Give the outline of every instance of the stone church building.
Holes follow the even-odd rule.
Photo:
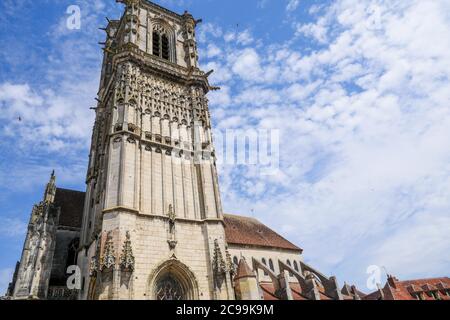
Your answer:
[[[33,207],[21,259],[7,294],[13,299],[61,299],[210,300],[251,299],[326,300],[361,299],[362,295],[356,288],[347,286],[340,290],[336,278],[327,276],[303,262],[301,249],[255,219],[223,213],[220,196],[207,93],[217,89],[208,82],[209,74],[199,70],[195,30],[198,23],[189,13],[177,14],[146,0],[120,0],[126,7],[120,20],[110,20],[105,30],[104,57],[86,181],[86,193],[58,188],[55,173],[51,176],[44,193],[43,201]],[[72,283],[71,274],[78,276]]]

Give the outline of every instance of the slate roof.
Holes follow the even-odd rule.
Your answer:
[[[229,244],[248,245],[258,247],[264,247],[290,250],[302,252],[302,249],[293,244],[254,218],[226,214],[224,216],[226,240]]]
[[[85,196],[85,192],[82,192],[58,188],[56,190],[54,205],[61,208],[61,213],[59,221],[59,226],[69,227],[74,228],[81,228],[83,212]]]

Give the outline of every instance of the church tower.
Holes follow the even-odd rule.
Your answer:
[[[226,244],[223,217],[211,130],[211,122],[206,95],[212,88],[208,82],[208,74],[199,69],[195,32],[196,25],[200,22],[186,12],[181,16],[146,0],[119,0],[126,8],[120,20],[111,20],[105,29],[104,56],[87,177],[87,188],[77,265],[81,268],[81,284],[80,299],[156,299],[165,300],[182,299],[191,300],[234,299],[231,277],[233,266]]]

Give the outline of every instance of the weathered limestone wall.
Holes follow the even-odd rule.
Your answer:
[[[117,211],[105,213],[103,228],[104,232],[111,232],[115,235],[114,248],[118,262],[121,252],[124,235],[129,231],[135,259],[135,267],[133,275],[133,284],[131,293],[126,290],[119,292],[115,299],[134,299],[139,300],[154,299],[153,289],[150,284],[157,269],[166,261],[174,258],[189,269],[193,274],[198,287],[198,299],[205,300],[214,299],[214,288],[212,284],[212,250],[215,240],[218,240],[224,253],[225,246],[222,222],[218,220],[203,222],[199,222],[184,220],[175,220],[175,239],[177,243],[175,249],[171,249],[168,242],[171,238],[169,231],[169,223],[166,217],[147,216]],[[227,288],[223,287],[224,295],[228,294]],[[95,250],[90,250],[90,256],[94,255]],[[106,295],[99,298],[111,298]]]

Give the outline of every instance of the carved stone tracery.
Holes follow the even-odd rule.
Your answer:
[[[130,234],[127,230],[126,235],[126,239],[123,247],[122,254],[120,258],[120,266],[123,272],[124,271],[130,271],[130,272],[134,271],[135,263],[135,257],[134,257],[131,244]]]
[[[213,263],[213,270],[216,276],[223,276],[227,271],[227,266],[222,254],[217,238],[214,242]]]
[[[100,266],[100,270],[103,271],[107,270],[111,270],[115,267],[116,260],[113,241],[112,237],[111,232],[108,232],[106,241],[102,257],[101,256]]]

